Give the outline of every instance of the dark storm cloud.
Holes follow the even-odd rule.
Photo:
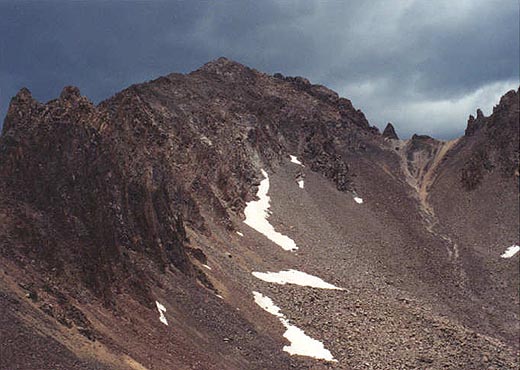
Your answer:
[[[519,26],[517,1],[361,1],[235,1],[116,2],[0,2],[0,114],[4,115],[8,100],[21,86],[28,86],[41,101],[55,98],[64,85],[75,84],[93,100],[98,101],[131,84],[176,71],[187,72],[210,60],[223,55],[263,71],[306,76],[313,82],[332,87],[364,111],[371,122],[380,126],[389,121],[394,121],[400,134],[406,136],[414,132],[428,133],[444,138],[459,134],[465,126],[465,118],[479,106],[488,112],[505,91],[518,86],[519,62]]]

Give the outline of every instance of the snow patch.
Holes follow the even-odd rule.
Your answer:
[[[168,327],[168,323],[166,318],[164,314],[166,312],[166,308],[160,303],[157,301],[155,301],[156,305],[157,308],[160,314],[159,320],[164,324]]]
[[[265,296],[259,292],[253,291],[254,301],[263,309],[273,315],[284,319],[284,315],[280,312],[280,308],[274,304],[274,303],[269,297]]]
[[[259,279],[270,283],[274,283],[283,285],[288,284],[293,284],[297,285],[323,289],[331,289],[342,290],[344,289],[328,283],[324,281],[320,278],[297,270],[290,269],[285,271],[275,272],[268,272],[264,273],[260,272],[251,272],[255,277]]]
[[[354,200],[356,203],[361,204],[363,203],[363,199],[359,197],[355,196],[354,199]]]
[[[324,347],[323,343],[306,335],[304,331],[289,322],[281,312],[279,307],[277,307],[269,297],[265,296],[258,292],[253,292],[255,302],[266,311],[279,318],[286,330],[283,336],[290,341],[290,346],[284,346],[283,351],[287,352],[291,355],[298,355],[311,357],[328,361],[337,362],[329,351]]]
[[[298,180],[298,184],[301,189],[305,188],[304,187],[304,180],[302,179],[300,180]]]
[[[289,346],[284,346],[283,351],[287,352],[291,355],[296,355],[307,356],[332,362],[337,362],[329,350],[324,347],[323,343],[306,335],[304,331],[297,327],[291,324],[285,319],[280,320],[287,330],[286,331],[283,336],[292,344]]]
[[[248,202],[244,211],[245,217],[244,223],[266,236],[270,240],[277,244],[285,250],[297,250],[298,248],[292,239],[276,231],[267,219],[270,213],[269,211],[270,203],[270,198],[267,194],[269,189],[269,181],[268,174],[262,169],[261,171],[264,178],[261,182],[257,194],[258,200]]]
[[[520,251],[520,246],[516,245],[511,245],[513,246],[508,247],[505,252],[500,256],[503,258],[510,258]]]
[[[213,270],[212,269],[209,265],[203,264],[202,266],[209,270]]]
[[[303,167],[305,166],[300,162],[296,156],[290,155],[288,156],[290,156],[290,160],[291,162],[299,165]]]
[[[238,231],[235,233],[242,237],[245,235],[239,231]]]

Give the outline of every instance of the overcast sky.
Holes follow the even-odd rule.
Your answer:
[[[245,0],[145,2],[88,1],[31,1],[0,0],[0,117],[4,118],[10,98],[23,86],[27,86],[38,100],[46,101],[58,96],[63,86],[73,84],[96,103],[133,83],[144,81],[172,72],[188,72],[217,57],[224,56],[268,73],[280,72],[286,75],[301,75],[335,90],[363,111],[371,123],[383,128],[387,121],[393,122],[402,138],[416,132],[442,138],[458,137],[465,128],[467,116],[480,107],[487,115],[502,94],[519,86],[519,0],[425,0],[365,1]]]

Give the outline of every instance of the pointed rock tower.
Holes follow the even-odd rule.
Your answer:
[[[399,139],[396,133],[394,126],[389,122],[385,128],[382,135],[386,138],[398,140]]]

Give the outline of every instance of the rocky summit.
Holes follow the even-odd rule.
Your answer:
[[[391,123],[381,134],[351,102],[324,86],[312,84],[306,78],[266,74],[221,57],[188,74],[174,73],[124,90],[95,106],[74,87],[65,87],[58,98],[43,104],[35,100],[28,89],[22,89],[11,101],[0,139],[0,369],[397,369],[517,369],[519,365],[519,91],[507,91],[488,118],[480,111],[469,119],[464,137],[444,142],[421,134],[401,141]]]
[[[383,131],[382,135],[387,138],[390,139],[397,140],[399,139],[395,130],[394,126],[389,122]]]

